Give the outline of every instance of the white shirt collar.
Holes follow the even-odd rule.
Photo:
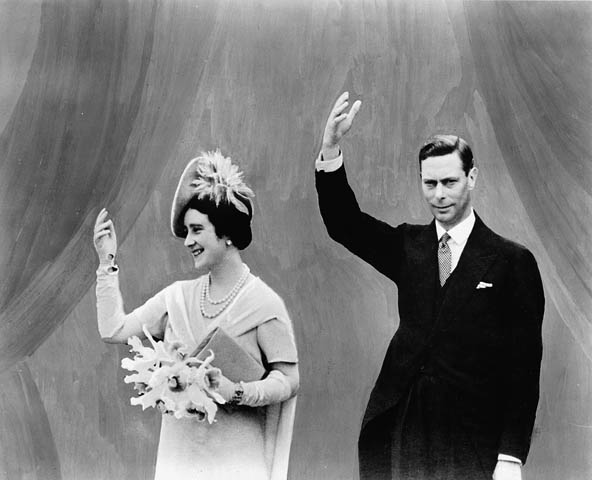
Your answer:
[[[469,216],[458,224],[453,227],[447,231],[436,219],[436,227],[437,237],[439,241],[443,235],[446,231],[450,236],[451,240],[460,245],[464,245],[466,243],[475,223],[475,215],[472,206]]]

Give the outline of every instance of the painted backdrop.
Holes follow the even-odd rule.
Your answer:
[[[168,230],[170,204],[178,176],[187,161],[203,150],[219,147],[242,166],[257,195],[253,245],[245,253],[247,264],[283,296],[296,324],[302,380],[290,468],[291,479],[356,479],[356,445],[362,414],[390,336],[397,327],[396,292],[390,282],[327,238],[319,215],[313,183],[313,166],[327,113],[342,90],[364,101],[354,129],[342,145],[358,198],[367,211],[390,222],[430,220],[419,189],[416,153],[423,140],[434,132],[455,132],[466,138],[474,149],[480,172],[475,208],[492,228],[529,246],[539,260],[547,299],[540,401],[534,439],[524,478],[542,480],[592,478],[592,222],[592,164],[590,135],[592,120],[592,2],[536,2],[272,0],[0,0],[0,372],[0,479],[62,480],[147,479],[153,474],[159,427],[158,414],[129,406],[130,389],[119,366],[128,348],[102,344],[96,329],[92,224],[100,207],[106,206],[115,219],[120,245],[119,261],[126,306],[132,308],[175,279],[191,277],[191,257]]]

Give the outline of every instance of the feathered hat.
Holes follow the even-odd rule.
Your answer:
[[[225,204],[234,206],[237,210],[251,218],[253,209],[251,200],[254,196],[253,191],[243,182],[243,175],[236,165],[232,164],[231,159],[223,156],[219,149],[213,152],[206,152],[191,160],[185,168],[180,178],[173,200],[171,214],[171,230],[176,237],[184,237],[184,219],[179,217],[184,208],[193,197],[212,200],[216,205]]]

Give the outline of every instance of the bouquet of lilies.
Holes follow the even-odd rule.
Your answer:
[[[217,410],[216,403],[225,404],[224,400],[217,391],[222,371],[210,365],[214,357],[213,351],[204,361],[187,355],[185,345],[179,342],[169,343],[155,340],[144,327],[143,331],[153,347],[144,346],[139,338],[135,336],[129,338],[128,343],[135,354],[133,358],[124,358],[121,363],[122,368],[137,372],[124,378],[125,383],[135,383],[134,387],[138,392],[138,397],[131,397],[131,405],[141,405],[143,410],[149,407],[157,408],[163,413],[173,414],[176,418],[191,417],[201,421],[207,419],[210,424],[214,421]]]

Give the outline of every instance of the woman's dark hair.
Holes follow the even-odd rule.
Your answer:
[[[465,173],[467,176],[469,172],[474,165],[473,158],[473,154],[470,147],[465,140],[458,136],[454,135],[435,135],[424,144],[420,150],[419,154],[420,172],[421,170],[421,162],[427,158],[431,157],[447,155],[456,151],[459,155]]]
[[[239,198],[244,204],[248,210],[248,215],[239,211],[236,207],[231,204],[225,203],[216,204],[213,200],[208,197],[199,198],[195,195],[183,208],[179,217],[182,222],[188,209],[194,209],[206,215],[214,227],[216,235],[220,238],[226,237],[232,241],[233,245],[240,250],[245,249],[252,241],[251,221],[252,215],[252,205],[248,199]],[[184,227],[185,235],[188,233]]]

